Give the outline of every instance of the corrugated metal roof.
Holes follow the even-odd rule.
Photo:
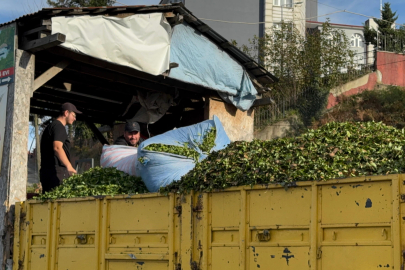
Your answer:
[[[199,31],[220,47],[246,68],[247,71],[252,78],[256,86],[259,84],[264,85],[277,81],[278,79],[255,61],[236,47],[206,24],[193,15],[182,3],[172,3],[174,4],[154,5],[121,6],[101,7],[86,7],[64,8],[43,8],[43,9],[33,13],[24,15],[12,21],[6,23],[0,24],[0,27],[16,22],[22,23],[35,18],[42,19],[48,19],[55,16],[84,15],[103,15],[108,14],[131,13],[164,12],[173,12],[182,15],[189,25]]]

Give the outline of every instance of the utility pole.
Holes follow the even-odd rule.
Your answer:
[[[384,19],[382,17],[382,6],[383,8],[382,4],[382,0],[380,0],[380,19]]]

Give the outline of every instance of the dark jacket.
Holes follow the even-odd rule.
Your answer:
[[[114,145],[117,145],[130,146],[126,140],[125,139],[124,135],[123,135],[119,137],[115,140]],[[133,146],[136,147],[138,147],[140,143],[141,143],[145,140],[142,138],[140,138],[137,145]]]

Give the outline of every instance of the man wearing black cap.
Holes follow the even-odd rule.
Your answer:
[[[120,145],[137,147],[139,144],[143,142],[143,140],[140,136],[140,127],[138,123],[136,122],[127,122],[125,126],[125,128],[124,135],[117,138],[114,143],[116,145]]]
[[[82,114],[72,103],[64,103],[61,107],[58,118],[46,127],[41,138],[41,159],[40,180],[42,185],[43,193],[52,189],[62,184],[63,180],[76,173],[76,171],[73,167],[70,160],[70,142],[68,138],[65,126],[66,124],[71,125],[76,119],[76,114]]]

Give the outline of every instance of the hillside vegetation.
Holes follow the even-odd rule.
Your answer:
[[[331,122],[368,122],[372,121],[377,122],[382,122],[387,125],[399,128],[405,127],[405,89],[397,86],[389,86],[385,89],[381,90],[366,91],[359,94],[348,97],[344,97],[339,100],[340,103],[331,110],[324,114],[319,120],[314,122],[313,128],[317,128]]]

